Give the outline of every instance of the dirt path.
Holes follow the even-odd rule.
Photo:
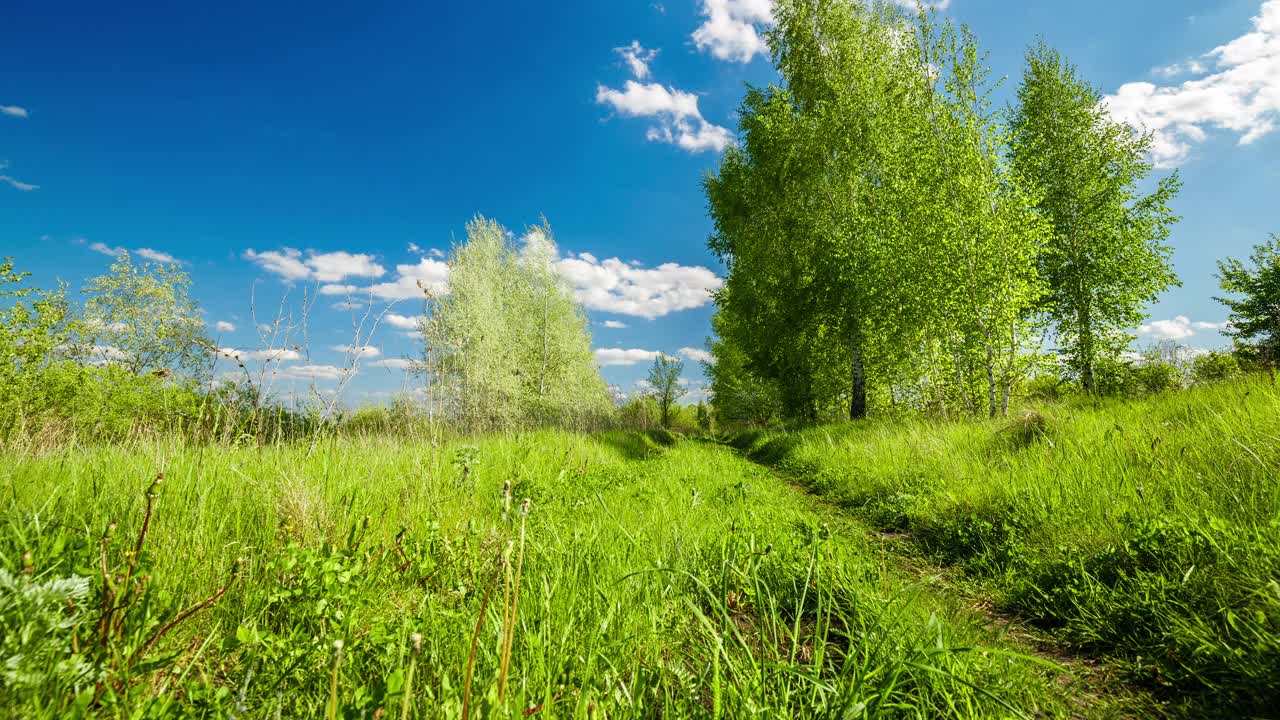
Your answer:
[[[914,579],[933,594],[953,600],[968,610],[987,627],[1007,640],[1020,651],[1061,667],[1063,672],[1056,678],[1066,694],[1075,701],[1080,718],[1131,718],[1138,719],[1171,717],[1167,709],[1144,688],[1125,681],[1119,668],[1100,657],[1089,655],[1061,645],[1049,633],[1028,624],[1015,615],[999,608],[991,596],[978,584],[963,577],[960,570],[933,563],[922,553],[914,537],[908,533],[887,533],[876,530],[820,494],[813,491],[797,478],[766,464],[751,460],[747,455],[727,446],[721,446],[760,467],[771,477],[805,497],[819,514],[835,518],[854,533],[863,535],[868,543],[879,545],[887,562],[904,575]]]

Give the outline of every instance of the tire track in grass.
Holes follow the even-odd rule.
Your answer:
[[[1063,668],[1064,672],[1056,680],[1078,708],[1078,716],[1084,718],[1161,718],[1174,716],[1146,689],[1125,681],[1120,670],[1105,658],[1083,653],[1058,643],[1050,634],[1026,623],[1015,614],[1002,610],[977,583],[963,579],[958,570],[932,562],[919,547],[917,539],[910,532],[884,532],[872,527],[814,489],[805,479],[720,441],[704,441],[733,453],[767,472],[769,476],[805,498],[819,515],[835,518],[869,543],[879,545],[886,563],[892,563],[894,569],[917,582],[932,594],[955,601],[966,608],[990,630],[997,631],[1020,651]]]

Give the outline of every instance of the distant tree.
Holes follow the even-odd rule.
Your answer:
[[[1013,108],[1011,154],[1014,171],[1039,191],[1038,209],[1053,227],[1039,260],[1039,270],[1045,291],[1042,306],[1053,324],[1067,360],[1087,393],[1096,393],[1095,366],[1102,358],[1116,360],[1134,338],[1127,330],[1141,322],[1145,306],[1178,281],[1170,266],[1171,249],[1165,242],[1176,219],[1169,205],[1181,186],[1176,173],[1160,180],[1151,194],[1141,195],[1138,188],[1153,168],[1147,157],[1153,138],[1110,118],[1099,91],[1078,76],[1076,69],[1043,42],[1028,50],[1023,81]]]
[[[1272,369],[1280,359],[1280,236],[1272,235],[1267,241],[1254,247],[1248,265],[1238,259],[1228,258],[1218,263],[1220,287],[1225,292],[1238,297],[1215,298],[1230,309],[1229,325],[1224,332],[1245,348],[1256,354],[1263,363]]]
[[[650,387],[650,393],[658,404],[661,424],[665,428],[670,427],[672,410],[679,398],[686,394],[686,389],[679,383],[684,367],[683,361],[660,353],[649,371],[648,380]]]
[[[704,402],[699,401],[696,407],[695,421],[699,430],[704,433],[710,433],[712,429],[712,418],[708,407]]]
[[[495,429],[533,425],[583,425],[613,412],[613,402],[592,356],[586,316],[555,267],[556,249],[548,225],[528,229],[524,246],[518,248],[504,227],[479,216],[467,225],[466,241],[455,246],[449,260],[449,293],[440,297],[427,296],[425,320],[421,324],[425,352],[416,369],[428,379],[428,396],[432,411],[441,410],[452,420],[472,429]]]
[[[134,373],[168,371],[191,379],[207,369],[207,349],[211,346],[196,302],[189,296],[190,276],[176,264],[150,263],[135,265],[127,252],[122,252],[110,267],[110,272],[90,279],[85,287],[84,327],[94,355]]]

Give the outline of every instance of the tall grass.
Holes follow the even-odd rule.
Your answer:
[[[1262,714],[1280,707],[1280,411],[1280,391],[1266,378],[1250,378],[1137,400],[1085,401],[1025,410],[1011,421],[946,423],[900,421],[817,428],[788,434],[739,436],[734,442],[759,460],[788,471],[814,491],[885,529],[909,531],[924,551],[983,580],[1007,607],[1041,623],[1068,643],[1089,651],[1122,656],[1135,676],[1165,690],[1198,713]]]
[[[962,607],[893,572],[861,530],[718,445],[684,442],[664,449],[645,437],[617,433],[590,437],[544,432],[445,442],[337,438],[309,447],[207,448],[151,442],[119,447],[65,449],[3,462],[0,484],[5,510],[1,531],[0,696],[7,711],[23,717],[104,716],[373,717],[376,711],[418,717],[487,717],[1063,717],[1075,711],[1056,679],[1062,671],[1030,657]],[[122,674],[83,644],[97,616],[106,573],[97,571],[103,530],[115,522],[113,554],[141,532],[149,484],[163,470],[137,568],[147,576],[131,618],[143,638],[225,587],[218,601],[165,632],[143,663]],[[229,585],[228,570],[239,557],[245,562]]]

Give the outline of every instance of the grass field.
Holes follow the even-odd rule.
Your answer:
[[[1154,688],[1191,716],[1277,716],[1280,705],[1280,391],[1265,376],[1131,401],[1069,404],[1028,411],[1011,421],[953,424],[896,422],[809,430],[778,435],[743,434],[733,441],[759,461],[776,467],[816,494],[878,528],[907,534],[911,550],[931,561],[956,568],[1003,609],[1040,624],[1063,646],[1116,660],[1132,678]]]
[[[691,438],[667,447],[641,434],[576,435],[550,432],[447,440],[332,440],[310,447],[200,447],[155,443],[1,457],[0,486],[5,507],[0,549],[0,711],[12,717],[837,717],[1067,717],[1263,715],[1280,705],[1279,396],[1268,383],[1249,381],[1136,402],[1055,407],[1016,422],[871,424],[734,438],[740,449]],[[1096,668],[1116,667],[1130,683],[1108,682]],[[1027,619],[1044,642],[1031,642],[1015,618]]]

